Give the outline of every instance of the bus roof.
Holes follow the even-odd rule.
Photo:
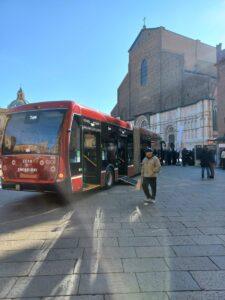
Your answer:
[[[117,125],[124,128],[131,129],[131,124],[128,122],[121,120],[118,119],[106,114],[99,112],[98,111],[81,105],[71,100],[64,100],[62,101],[48,101],[35,103],[31,103],[13,108],[9,109],[8,113],[31,110],[41,109],[58,108],[66,108],[70,109],[75,113],[86,117],[89,118],[97,120],[101,122],[111,123],[112,124]]]

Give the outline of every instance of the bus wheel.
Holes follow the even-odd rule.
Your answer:
[[[105,186],[107,189],[112,187],[114,183],[114,172],[112,168],[108,168],[109,169],[106,169],[105,184]]]

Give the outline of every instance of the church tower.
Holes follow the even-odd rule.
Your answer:
[[[25,95],[21,87],[20,88],[17,93],[17,97],[16,100],[12,101],[8,106],[8,108],[11,108],[16,107],[22,105],[24,105],[28,103],[29,102],[25,100]]]

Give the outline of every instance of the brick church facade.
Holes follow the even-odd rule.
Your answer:
[[[224,141],[225,139],[225,49],[223,50],[222,51],[222,46],[220,43],[217,47],[217,60],[218,88],[217,96],[218,116],[218,133],[219,137],[224,137]]]
[[[216,123],[213,118],[216,114],[216,79],[217,75],[216,66],[216,48],[214,47],[170,31],[163,27],[153,28],[147,28],[144,26],[129,50],[129,59],[128,72],[120,85],[118,89],[118,94],[117,103],[111,113],[113,116],[132,121],[137,126],[146,127],[160,134],[164,141],[169,145],[172,141],[177,148],[186,147],[191,149],[196,145],[207,144],[208,140],[216,136]]]

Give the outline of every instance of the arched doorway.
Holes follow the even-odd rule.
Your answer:
[[[148,128],[149,126],[148,120],[146,116],[142,115],[138,117],[135,122],[135,125],[140,128]]]

